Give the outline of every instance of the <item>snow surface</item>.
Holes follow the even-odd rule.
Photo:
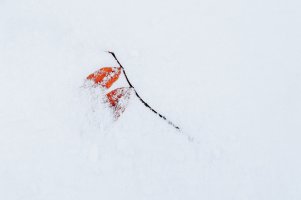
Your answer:
[[[301,165],[300,152],[301,76],[300,1],[262,0],[244,1],[234,0],[224,1],[178,0],[152,1],[90,0],[82,1],[60,0],[0,0],[0,200],[92,200],[97,199],[164,200],[193,200],[208,199],[212,200],[273,199],[301,199]],[[147,110],[136,98],[132,98],[125,112],[117,122],[110,121],[110,111],[98,100],[100,91],[81,87],[86,76],[103,66],[117,65],[114,60],[105,50],[114,51],[126,69],[130,79],[143,99],[183,129],[181,133]],[[194,138],[194,143],[186,139],[188,135]]]

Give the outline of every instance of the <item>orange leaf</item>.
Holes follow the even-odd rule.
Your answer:
[[[121,72],[121,68],[119,67],[104,67],[91,74],[87,77],[88,80],[92,80],[96,85],[100,85],[103,87],[110,88],[115,81],[117,81]]]
[[[109,103],[110,105],[110,107],[112,107],[114,111],[114,116],[116,120],[124,111],[128,103],[131,93],[132,89],[127,87],[121,87],[123,88],[118,88],[114,90],[113,90],[106,95]]]

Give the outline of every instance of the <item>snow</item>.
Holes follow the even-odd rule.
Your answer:
[[[44,0],[16,1],[0,0],[0,199],[11,200],[37,200],[130,199],[175,199],[179,200],[220,199],[238,200],[245,199],[301,199],[301,162],[298,158],[300,153],[301,75],[300,60],[300,12],[301,5],[299,1],[237,1],[202,1],[196,0],[178,1],[145,1],[131,0],[95,1]],[[182,133],[176,130],[146,108],[133,95],[126,110],[117,122],[112,121],[110,111],[100,100],[103,91],[82,87],[86,76],[104,66],[118,66],[107,50],[114,51],[125,68],[129,78],[141,97],[154,108],[181,127]],[[124,86],[125,80],[117,83]],[[193,137],[195,141],[190,141],[187,137]]]

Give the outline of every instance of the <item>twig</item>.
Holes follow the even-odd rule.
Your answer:
[[[179,126],[176,125],[172,122],[166,118],[166,117],[159,113],[150,106],[140,97],[135,88],[131,83],[128,78],[127,76],[124,68],[119,61],[114,53],[115,52],[108,51],[106,51],[112,55],[122,69],[127,82],[128,82],[129,86],[134,90],[135,94],[142,103],[153,112],[161,118],[166,121],[172,126],[176,129],[180,130]]]

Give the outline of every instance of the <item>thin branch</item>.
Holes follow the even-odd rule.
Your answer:
[[[127,76],[124,68],[119,61],[114,53],[115,52],[108,51],[106,51],[112,55],[122,69],[125,77],[130,87],[134,89],[135,94],[142,103],[153,112],[161,118],[166,121],[175,128],[179,130],[180,130],[179,126],[176,125],[172,122],[166,118],[166,117],[159,113],[150,106],[149,105],[149,104],[144,101],[139,95],[134,87],[130,82]]]

